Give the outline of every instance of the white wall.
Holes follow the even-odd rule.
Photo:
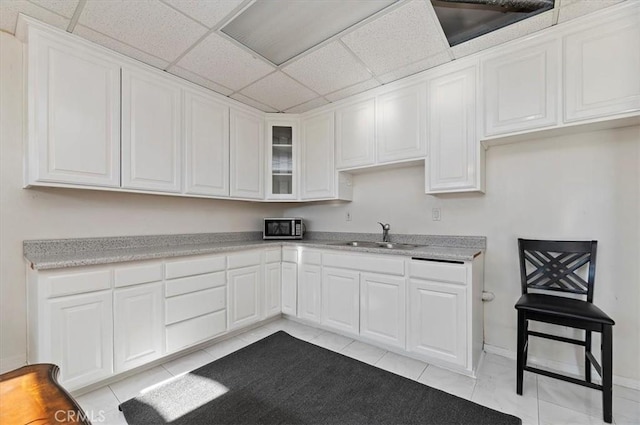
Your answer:
[[[287,210],[285,214],[305,217],[309,230],[359,232],[380,232],[378,221],[391,223],[391,233],[487,235],[485,289],[495,293],[495,301],[485,304],[485,340],[487,344],[515,351],[516,337],[516,314],[513,306],[520,294],[517,246],[517,237],[560,239],[595,239],[599,241],[595,303],[616,320],[614,331],[614,373],[619,376],[640,379],[640,241],[640,126],[538,140],[490,148],[487,152],[486,167],[487,195],[450,195],[435,197],[424,194],[423,166],[356,175],[354,179],[354,200],[350,203],[326,203],[322,205],[297,206]],[[532,338],[531,356],[569,363],[582,362],[583,355],[571,346]],[[432,207],[442,208],[442,221],[431,221]],[[345,213],[351,211],[352,221],[346,222]],[[594,352],[600,349],[596,340]]]
[[[282,206],[245,202],[103,192],[84,190],[43,188],[22,190],[22,80],[21,43],[11,35],[0,32],[0,372],[23,365],[26,358],[25,268],[22,253],[22,241],[26,239],[133,235],[145,234],[196,233],[260,230],[263,216],[279,216],[282,212]]]

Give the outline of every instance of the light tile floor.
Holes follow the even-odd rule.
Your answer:
[[[345,337],[284,319],[281,319],[202,349],[81,396],[76,399],[97,424],[126,425],[124,417],[117,407],[121,403],[140,394],[144,390],[211,362],[265,337],[278,330],[283,330],[295,337],[370,364],[497,410],[520,417],[525,425],[565,425],[602,424],[602,413],[601,392],[525,372],[524,395],[519,397],[515,392],[515,361],[501,356],[486,354],[476,379],[464,376]],[[614,423],[618,425],[640,424],[640,391],[614,386]]]

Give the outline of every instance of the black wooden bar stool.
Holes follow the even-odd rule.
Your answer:
[[[615,323],[610,317],[592,303],[595,277],[597,241],[550,241],[518,239],[522,290],[522,295],[515,305],[518,313],[517,356],[517,394],[522,395],[524,370],[602,391],[603,395],[603,420],[608,423],[612,423],[612,327]],[[585,347],[585,380],[578,379],[527,365],[528,339],[529,335],[579,345]],[[569,338],[528,330],[529,320],[548,323],[585,330],[585,340]],[[592,332],[601,332],[601,366],[596,360],[591,351]],[[553,291],[558,292],[586,295],[586,301],[565,296],[551,295]],[[602,378],[602,385],[593,383],[591,377],[591,365],[595,368]],[[586,270],[586,281],[582,276]]]

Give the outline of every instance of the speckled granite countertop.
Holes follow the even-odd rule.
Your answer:
[[[236,232],[226,233],[138,236],[70,239],[28,240],[23,242],[24,256],[32,268],[40,270],[166,258],[194,255],[230,252],[247,249],[286,245],[371,253],[454,261],[470,261],[486,248],[486,237],[475,236],[392,235],[391,242],[417,245],[411,249],[400,249],[357,247],[347,246],[342,243],[349,241],[380,241],[380,234],[363,233],[307,232],[304,240],[292,241],[262,241],[260,232]]]

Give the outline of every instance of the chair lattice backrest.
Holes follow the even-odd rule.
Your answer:
[[[565,292],[586,295],[588,302],[592,302],[595,272],[597,241],[553,241],[518,239],[519,249],[522,291],[523,295],[530,289]]]

